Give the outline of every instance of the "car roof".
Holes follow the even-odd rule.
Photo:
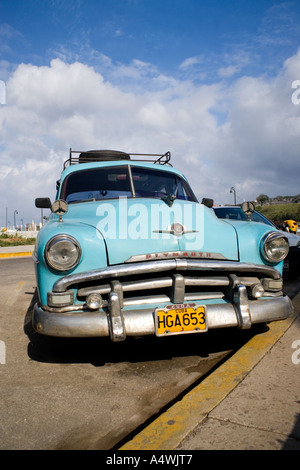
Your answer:
[[[158,164],[151,162],[146,162],[134,160],[117,160],[113,161],[109,161],[86,163],[82,163],[74,165],[69,166],[64,169],[62,173],[62,178],[64,178],[71,173],[84,170],[88,170],[118,166],[124,166],[124,167],[129,165],[135,167],[140,167],[170,172],[174,173],[181,177],[185,178],[183,174],[180,171],[169,165]]]

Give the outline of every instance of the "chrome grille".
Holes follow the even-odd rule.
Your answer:
[[[155,304],[164,302],[181,303],[189,301],[226,298],[231,302],[233,295],[233,291],[237,285],[243,285],[247,288],[250,299],[252,286],[258,284],[263,286],[265,294],[275,296],[281,293],[282,283],[280,273],[275,269],[268,266],[226,261],[197,260],[183,259],[171,259],[118,265],[88,272],[68,275],[57,281],[53,287],[53,292],[65,292],[72,287],[77,293],[78,302],[84,302],[90,294],[100,294],[103,298],[103,307],[108,306],[111,293],[117,293],[122,306],[133,305]],[[269,281],[272,281],[273,289],[268,289]]]
[[[173,273],[170,275],[162,277],[144,276],[143,278],[135,276],[120,278],[109,283],[105,282],[101,283],[90,283],[79,286],[77,296],[79,301],[84,301],[90,294],[100,294],[104,301],[104,306],[108,301],[110,292],[117,292],[121,301],[122,306],[137,305],[142,305],[169,302],[177,304],[190,301],[214,299],[231,298],[231,290],[237,284],[241,284],[248,288],[249,292],[249,297],[251,297],[251,289],[253,285],[261,284],[261,280],[256,276],[233,276],[230,274],[224,276],[220,275],[209,276],[199,272],[197,276],[184,273]]]
[[[200,277],[192,276],[186,276],[180,273],[174,273],[173,275],[162,277],[140,278],[128,280],[121,279],[119,283],[119,289],[122,293],[123,301],[123,305],[136,305],[149,304],[157,302],[167,302],[180,303],[187,301],[224,297],[224,293],[221,289],[230,286],[230,281],[228,277],[224,276],[204,276]],[[116,285],[112,283],[105,283],[101,284],[95,284],[79,288],[78,293],[78,299],[86,298],[88,295],[96,293],[102,295],[104,299],[112,292],[115,291]]]

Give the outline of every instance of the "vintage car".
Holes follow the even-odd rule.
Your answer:
[[[217,206],[213,207],[214,211],[219,218],[227,220],[236,221],[247,221],[251,220],[252,222],[263,223],[267,225],[276,229],[278,227],[271,221],[265,216],[259,212],[255,210],[250,214],[246,215],[241,206]],[[300,270],[300,237],[293,233],[285,232],[285,237],[287,238],[289,245],[289,250],[288,254],[284,260],[284,264],[283,269],[284,273],[291,274],[298,274]]]
[[[238,227],[217,218],[212,209],[212,200],[204,199],[199,204],[185,177],[170,165],[170,152],[160,155],[132,154],[116,151],[71,151],[57,185],[57,193],[53,205],[48,197],[36,198],[36,208],[51,208],[51,215],[39,233],[33,255],[37,279],[38,301],[33,310],[33,328],[40,334],[61,337],[110,337],[113,342],[122,341],[131,336],[155,335],[164,337],[176,334],[199,333],[216,328],[234,327],[246,329],[257,323],[286,319],[292,312],[291,300],[283,294],[282,265],[288,250],[288,243],[284,233],[266,225],[245,223]]]

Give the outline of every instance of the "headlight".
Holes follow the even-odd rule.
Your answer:
[[[289,245],[287,239],[280,234],[275,232],[271,232],[273,233],[266,234],[262,241],[261,250],[263,257],[269,262],[273,263],[277,263],[283,260],[287,256],[289,249]]]
[[[57,235],[48,241],[45,250],[45,257],[48,265],[54,269],[61,271],[65,271],[74,268],[78,263],[80,259],[81,255],[81,249],[79,244],[76,239],[68,235]]]

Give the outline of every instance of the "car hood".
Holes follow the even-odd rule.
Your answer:
[[[69,205],[69,211],[63,218],[65,222],[76,224],[93,226],[97,232],[98,237],[104,240],[106,245],[108,264],[112,265],[127,262],[142,261],[148,259],[164,259],[168,257],[190,257],[219,259],[238,260],[238,247],[235,229],[217,218],[211,210],[201,204],[188,201],[176,200],[171,206],[159,199],[122,198],[98,202],[89,202]]]

